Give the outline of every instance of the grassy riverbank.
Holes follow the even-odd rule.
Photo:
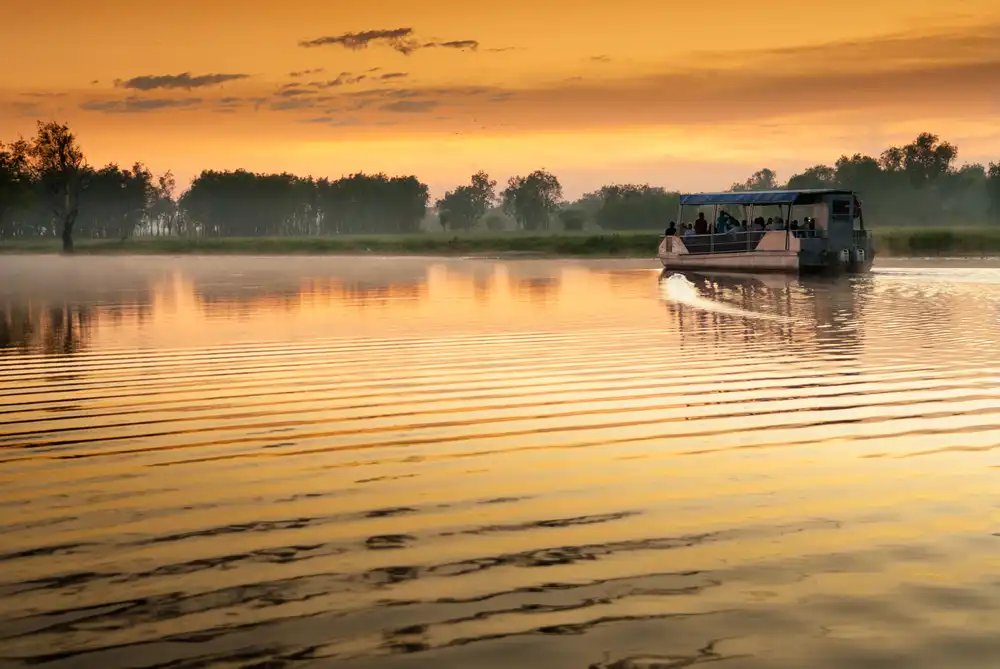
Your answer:
[[[83,239],[76,241],[76,251],[82,254],[300,254],[467,255],[602,257],[653,257],[661,236],[654,232],[599,233],[484,233],[306,237],[190,238],[176,237],[153,237],[129,239],[125,241]],[[879,256],[972,256],[1000,255],[1000,227],[952,227],[948,228],[879,228],[874,231]],[[5,240],[0,243],[0,253],[54,253],[60,250],[59,239]]]

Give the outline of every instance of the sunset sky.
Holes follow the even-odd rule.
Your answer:
[[[0,75],[0,141],[31,133],[37,118],[70,122],[92,163],[143,161],[158,173],[171,168],[183,185],[203,168],[281,171],[335,177],[357,171],[417,174],[436,196],[482,168],[498,179],[544,167],[559,175],[569,198],[611,182],[639,181],[681,190],[723,189],[764,165],[778,170],[780,179],[816,162],[832,163],[841,153],[875,152],[929,130],[960,146],[959,162],[1000,160],[1000,4],[995,0],[841,0],[674,3],[633,0],[604,3],[510,1],[492,5],[461,5],[451,0],[372,0],[356,5],[326,0],[288,0],[257,5],[235,0],[178,0],[167,5],[110,0],[46,3],[9,0],[0,19],[0,40],[6,57]]]

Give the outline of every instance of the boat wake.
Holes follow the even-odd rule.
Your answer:
[[[700,294],[696,285],[689,280],[682,274],[675,273],[660,281],[660,296],[663,301],[680,304],[707,311],[746,318],[792,323],[795,319],[778,315],[755,312],[705,298]]]

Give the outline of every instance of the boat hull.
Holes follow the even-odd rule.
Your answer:
[[[665,237],[660,244],[658,256],[664,268],[671,270],[708,270],[757,273],[765,272],[838,274],[847,273],[863,273],[871,270],[875,250],[869,239],[857,240],[857,245],[838,254],[831,253],[822,239],[787,239],[782,231],[772,231],[763,236],[752,250],[730,250],[710,252],[691,252],[680,237]],[[692,249],[698,249],[697,245],[692,245]]]
[[[800,272],[800,262],[797,252],[751,252],[742,252],[695,254],[664,254],[659,257],[665,269],[688,270],[706,269],[753,272]]]

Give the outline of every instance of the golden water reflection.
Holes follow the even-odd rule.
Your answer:
[[[872,275],[829,281],[779,276],[665,275],[649,262],[517,261],[360,258],[3,258],[0,266],[0,629],[0,666],[99,667],[510,667],[673,669],[722,661],[737,669],[868,666],[976,668],[1000,663],[1000,505],[1000,269],[880,266]]]

